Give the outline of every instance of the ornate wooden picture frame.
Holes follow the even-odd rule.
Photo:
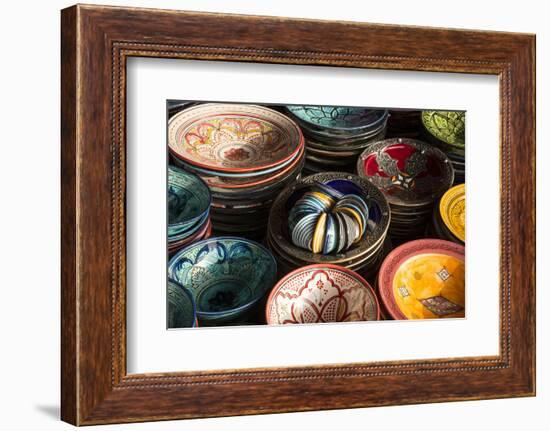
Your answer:
[[[62,221],[62,384],[61,419],[79,425],[375,406],[525,396],[535,395],[535,39],[534,35],[367,24],[78,5],[62,11],[61,43],[62,53]],[[500,224],[500,354],[495,356],[275,368],[148,374],[127,374],[126,370],[125,143],[126,60],[132,56],[303,65],[324,65],[359,68],[470,73],[498,75],[500,84],[501,219]]]

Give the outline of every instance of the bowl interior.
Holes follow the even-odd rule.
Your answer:
[[[189,291],[180,285],[170,280],[169,279],[167,288],[168,304],[168,314],[167,319],[168,329],[176,328],[193,327],[195,322],[195,314],[196,310],[193,298]]]
[[[262,298],[267,291],[274,285],[276,274],[276,263],[270,252],[262,246],[254,242],[238,238],[225,237],[206,240],[188,247],[177,254],[172,260],[169,266],[169,273],[171,277],[190,289],[194,296],[197,306],[197,314],[202,315],[231,313],[246,309]]]
[[[209,209],[210,203],[210,191],[204,182],[194,175],[170,166],[168,174],[168,211],[169,225],[176,227],[179,225],[191,224],[196,221]]]

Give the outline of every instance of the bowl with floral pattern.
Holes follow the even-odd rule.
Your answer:
[[[200,241],[185,248],[172,257],[169,263],[168,270],[169,277],[187,288],[193,295],[197,308],[197,315],[201,323],[216,324],[237,320],[265,297],[276,281],[277,267],[275,260],[270,251],[260,244],[243,238],[233,237],[216,237]]]
[[[300,268],[288,274],[280,280],[271,292],[267,302],[266,311],[266,320],[268,324],[276,325],[310,323],[326,323],[379,320],[380,316],[379,305],[374,291],[367,281],[354,271],[337,265],[329,264],[317,264]]]

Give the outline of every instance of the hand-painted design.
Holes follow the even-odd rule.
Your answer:
[[[175,255],[171,260],[168,269],[170,277],[186,287],[193,293],[197,306],[197,313],[202,319],[210,313],[221,313],[252,306],[256,302],[275,284],[276,266],[273,256],[262,245],[239,238],[221,237],[207,240],[189,246]]]
[[[167,287],[168,309],[167,324],[169,329],[176,328],[192,327],[195,326],[196,314],[195,303],[190,292],[182,286],[174,282],[169,280]]]
[[[463,150],[465,146],[465,112],[451,111],[422,111],[422,121],[426,129],[434,136],[448,145],[456,147]]]
[[[463,242],[465,241],[465,218],[466,214],[465,207],[465,184],[460,184],[453,187],[446,192],[441,199],[439,206],[439,211],[442,219],[445,225],[451,232],[454,235]]]
[[[451,276],[451,275],[447,269],[448,268],[442,267],[442,269],[437,272],[437,274],[442,281],[444,282],[448,280]]]
[[[269,324],[325,323],[332,322],[359,321],[378,320],[378,304],[370,286],[351,271],[331,265],[324,268],[302,268],[290,274],[280,282],[273,290],[267,303],[267,320]]]
[[[439,316],[444,316],[456,313],[464,309],[464,307],[449,300],[441,296],[436,296],[428,298],[418,300],[433,313]]]
[[[382,141],[372,145],[358,158],[357,169],[360,175],[365,177],[376,185],[386,196],[391,204],[429,204],[451,186],[454,178],[453,168],[448,158],[442,151],[423,142],[410,139],[401,138]]]
[[[410,295],[408,289],[407,290],[406,286],[402,286],[398,288],[398,290],[402,297],[406,297]]]
[[[299,128],[293,121],[276,111],[267,108],[251,105],[206,104],[193,107],[178,113],[170,120],[168,138],[169,148],[176,157],[198,169],[206,169],[215,171],[240,172],[258,171],[278,166],[294,158],[303,145],[303,137]]]
[[[288,110],[301,121],[315,126],[332,129],[354,130],[374,127],[387,117],[387,111],[374,109],[349,107],[327,106],[287,106]]]

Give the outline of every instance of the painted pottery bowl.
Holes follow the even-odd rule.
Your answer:
[[[294,271],[282,278],[272,290],[267,301],[266,312],[266,319],[268,324],[322,323],[379,320],[379,305],[373,290],[366,280],[353,271],[336,265],[325,264],[307,266]]]
[[[385,121],[387,115],[387,111],[367,108],[328,106],[286,106],[289,112],[307,126],[317,129],[326,129],[335,133],[341,132],[352,133],[360,133],[365,130],[375,128]]]
[[[465,241],[465,220],[466,215],[465,204],[465,184],[459,184],[448,190],[442,197],[440,201],[439,208],[440,217],[448,230],[456,237],[463,242]]]
[[[168,166],[168,236],[173,237],[183,233],[198,225],[208,217],[211,201],[211,195],[208,186],[198,177],[173,166]]]
[[[167,287],[167,304],[168,308],[167,313],[167,325],[168,329],[183,328],[193,327],[196,326],[196,307],[194,299],[189,290],[172,280],[168,280]]]
[[[182,111],[170,119],[168,127],[168,146],[174,156],[198,169],[236,174],[248,172],[263,171],[280,166],[297,156],[304,143],[302,132],[295,122],[278,112],[261,106],[232,104],[203,104]]]
[[[439,149],[420,141],[403,138],[383,140],[370,146],[362,153],[357,162],[357,170],[360,176],[367,178],[384,193],[391,205],[414,206],[428,205],[441,196],[453,184],[454,172],[452,165],[446,155]]]
[[[367,262],[379,251],[388,231],[390,220],[390,210],[386,199],[382,193],[369,181],[356,175],[339,172],[326,172],[308,176],[289,186],[281,192],[271,207],[268,229],[268,242],[280,261],[284,261],[290,267],[297,267],[315,263],[331,263],[349,267]],[[295,216],[294,221],[288,222],[290,212],[306,191],[311,190],[312,186],[324,186],[330,186],[324,190],[335,190],[338,194],[333,196],[340,199],[345,195],[354,194],[361,197],[365,202],[368,209],[368,218],[366,222],[366,229],[360,240],[348,247],[342,245],[339,252],[333,252],[328,254],[314,253],[310,250],[294,244],[291,231],[295,229],[294,223],[300,218]],[[349,237],[344,217],[333,229],[336,238],[329,238],[337,244]],[[352,220],[349,229],[360,229]],[[309,235],[308,230],[304,235]]]
[[[272,254],[263,246],[253,241],[235,237],[214,237],[191,245],[178,252],[169,262],[168,271],[169,277],[186,287],[191,291],[197,305],[197,315],[200,321],[220,323],[235,319],[242,315],[264,297],[267,292],[272,288],[276,280],[277,266]]]
[[[394,249],[384,260],[380,268],[378,279],[378,285],[380,298],[385,308],[394,320],[464,317],[465,313],[465,250],[464,246],[451,242],[437,239],[423,239],[408,242]]]
[[[430,134],[447,145],[463,151],[465,147],[465,112],[455,111],[423,111],[421,116],[423,125]]]

